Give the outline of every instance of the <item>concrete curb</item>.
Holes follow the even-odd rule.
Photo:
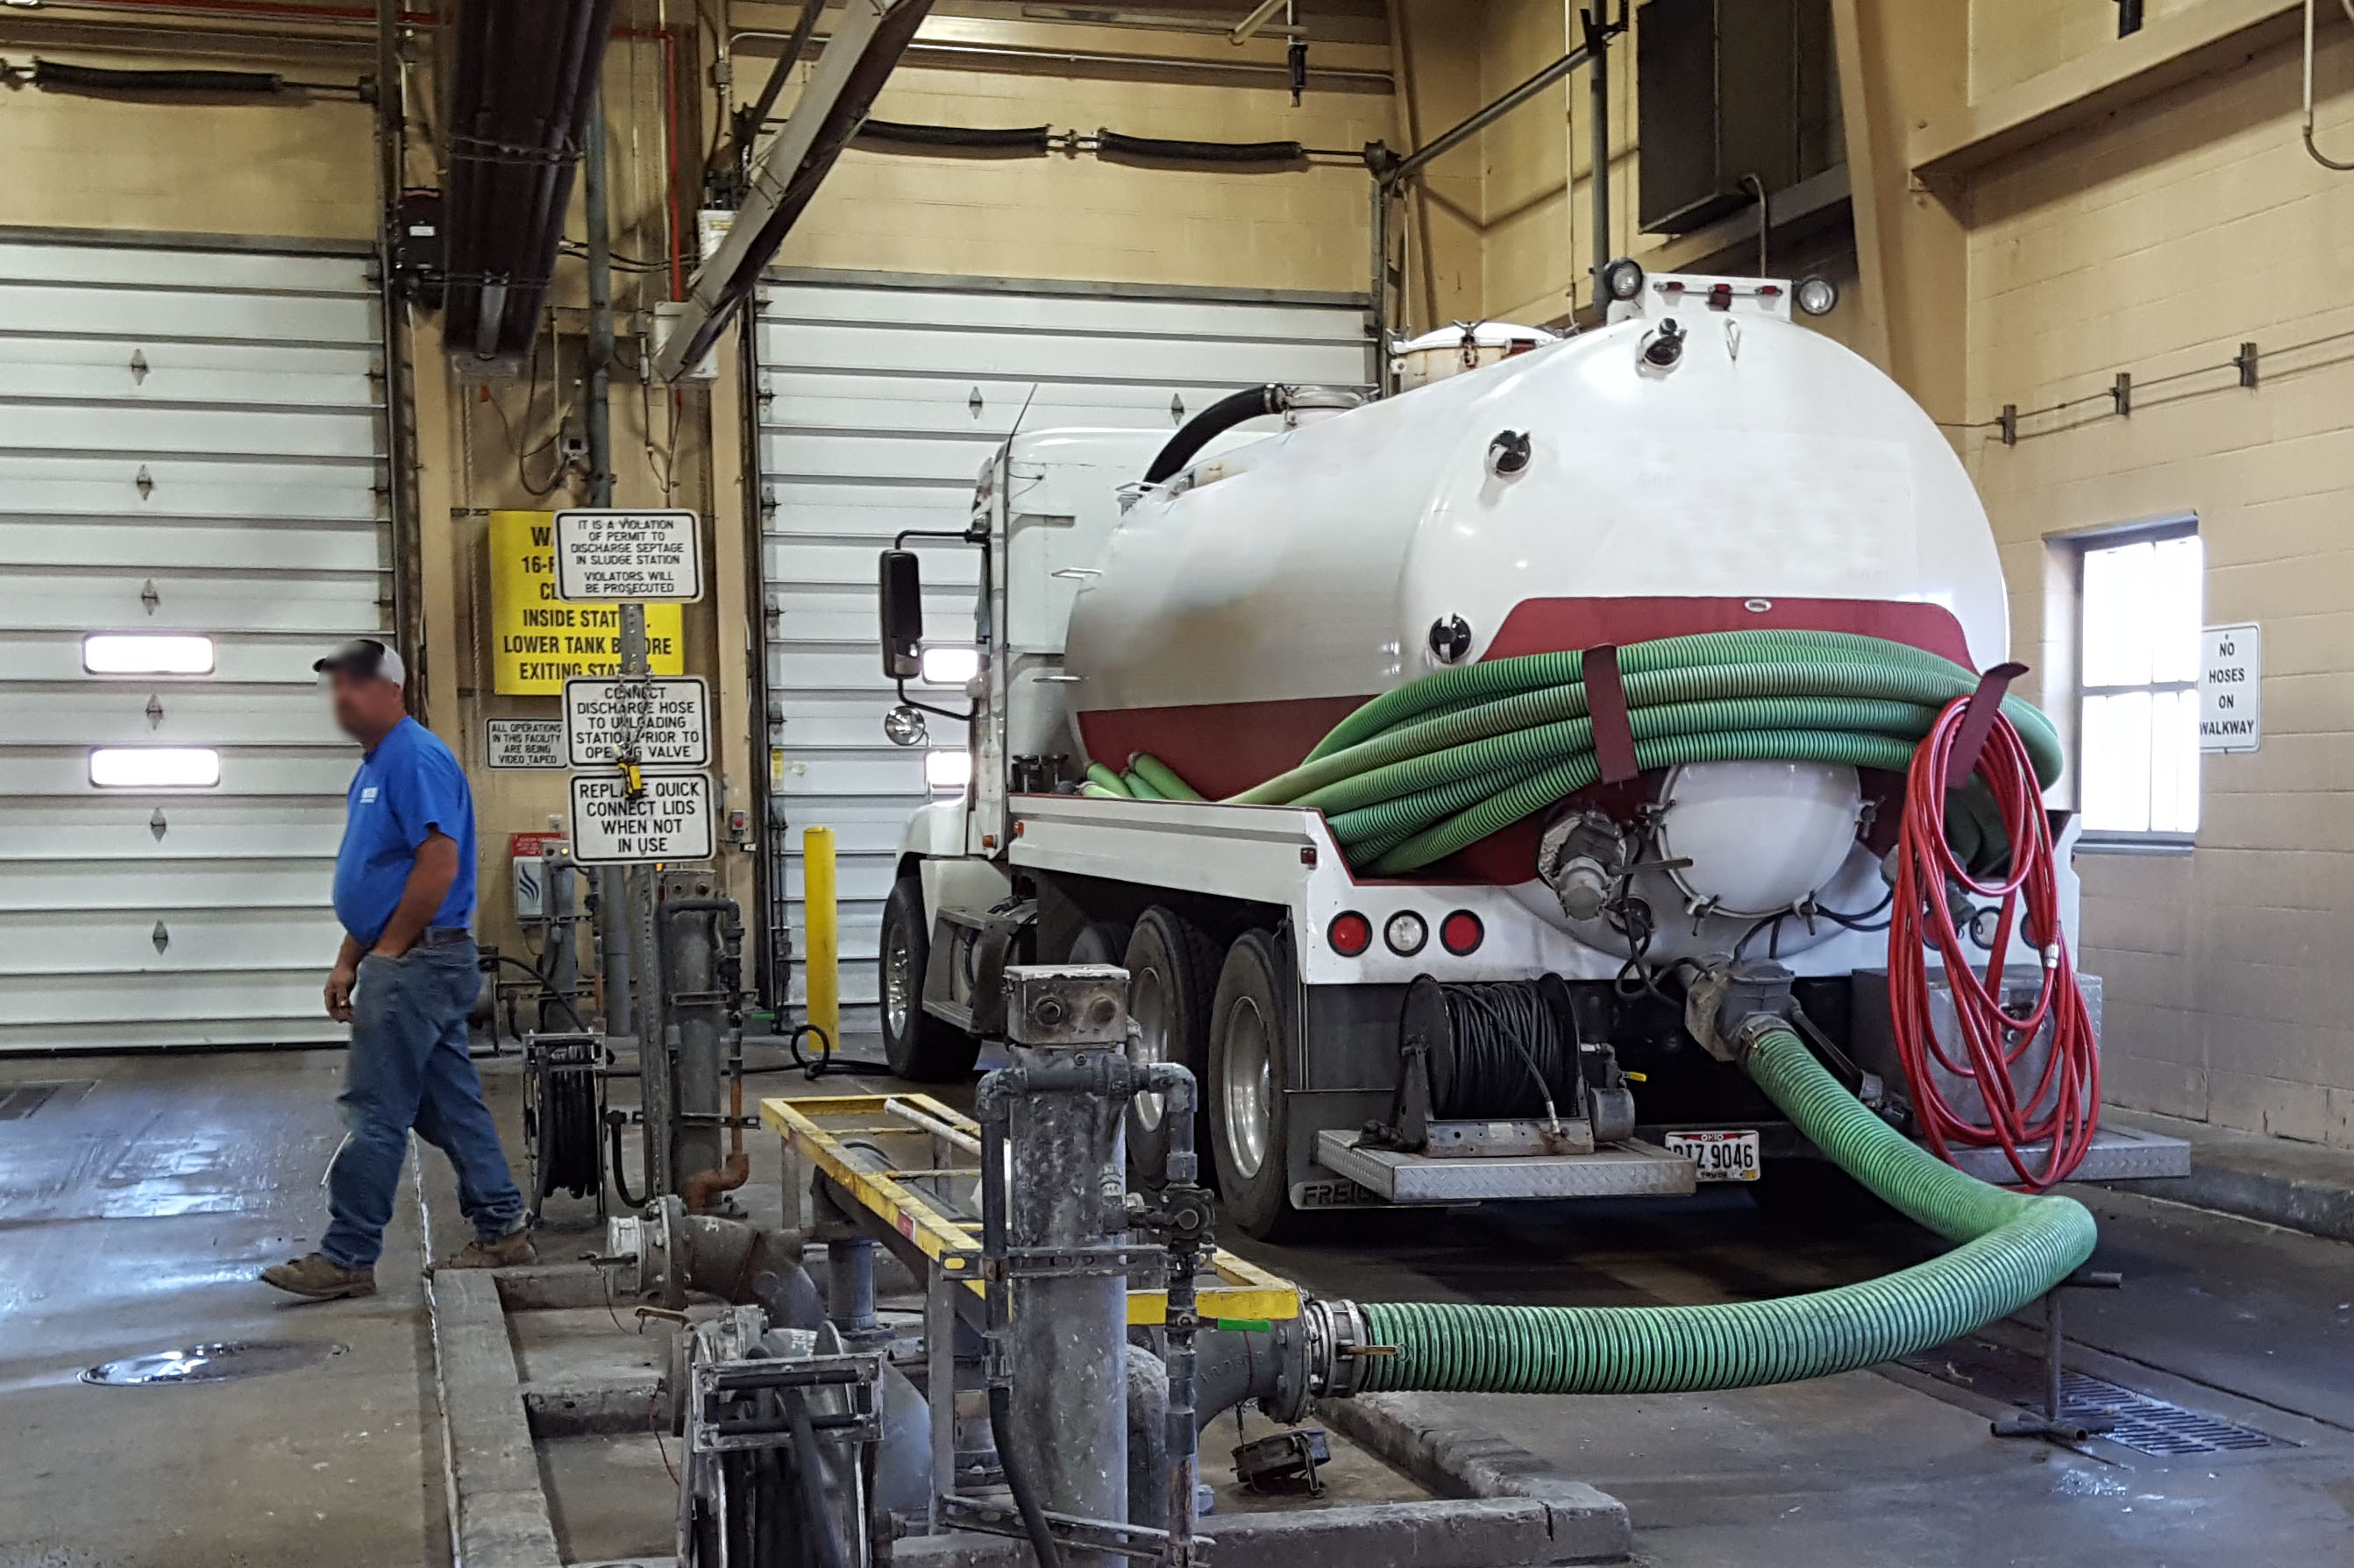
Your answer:
[[[561,1560],[547,1506],[497,1282],[486,1271],[446,1271],[428,1280],[437,1385],[442,1413],[454,1561],[459,1568],[557,1568]]]
[[[1558,1474],[1546,1461],[1492,1433],[1447,1425],[1416,1396],[1410,1394],[1371,1394],[1319,1403],[1318,1418],[1436,1491],[1450,1496],[1480,1499],[1531,1499],[1544,1504],[1559,1554],[1550,1562],[1614,1562],[1630,1556],[1633,1543],[1630,1518],[1623,1503],[1587,1484]]]
[[[1408,1503],[1379,1503],[1219,1516],[1199,1521],[1214,1568],[1541,1568],[1596,1561],[1573,1530],[1565,1542],[1556,1507],[1535,1498],[1515,1497]],[[1004,1537],[967,1532],[903,1538],[892,1545],[893,1568],[1024,1568],[1033,1557],[1027,1543]]]
[[[2354,1242],[2354,1155],[2320,1146],[2231,1131],[2147,1112],[2122,1112],[2109,1107],[2103,1115],[2134,1128],[2188,1139],[2192,1144],[2192,1170],[2189,1176],[2091,1185],[2247,1218],[2333,1240]]]

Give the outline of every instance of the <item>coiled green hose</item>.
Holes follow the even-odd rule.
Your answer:
[[[1914,1354],[2006,1316],[2051,1290],[2089,1258],[2097,1239],[2093,1216],[2071,1198],[2015,1194],[1962,1173],[1911,1143],[1851,1097],[1787,1028],[1765,1030],[1744,1065],[1754,1080],[1818,1148],[1882,1200],[1960,1245],[1943,1256],[1883,1278],[1795,1298],[1719,1305],[1653,1308],[1564,1308],[1440,1304],[1364,1304],[1373,1340],[1396,1351],[1363,1361],[1365,1392],[1410,1390],[1549,1393],[1667,1393],[1734,1388],[1829,1375]]]
[[[1299,766],[1233,798],[1236,803],[1296,805],[1323,810],[1352,865],[1376,874],[1400,874],[1439,860],[1598,780],[1580,652],[1499,659],[1430,674],[1369,701],[1332,729]],[[1617,651],[1638,767],[1649,769],[1707,761],[1776,758],[1903,771],[1940,708],[1976,689],[1978,677],[1956,663],[1912,646],[1849,633],[1791,630],[1701,633],[1629,645]],[[2012,696],[2003,704],[2047,785],[2058,779],[2062,754],[2055,730],[2033,705]],[[1089,773],[1108,792],[1183,799],[1193,793],[1159,760],[1140,753],[1127,776]],[[2000,854],[2002,835],[1990,801],[1965,791],[1955,815],[1973,860]]]

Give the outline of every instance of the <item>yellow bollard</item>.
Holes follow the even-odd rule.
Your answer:
[[[822,1032],[827,1047],[840,1047],[840,991],[835,835],[831,827],[812,826],[803,832],[804,907],[806,930],[805,963],[807,1021]]]

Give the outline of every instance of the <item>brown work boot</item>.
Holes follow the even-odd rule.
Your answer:
[[[292,1294],[316,1300],[374,1295],[376,1284],[372,1268],[347,1269],[321,1253],[315,1252],[264,1269],[259,1277],[261,1281]]]
[[[531,1265],[536,1262],[535,1247],[526,1228],[519,1228],[490,1242],[476,1237],[457,1252],[434,1260],[428,1267],[428,1275],[451,1269],[494,1268]]]

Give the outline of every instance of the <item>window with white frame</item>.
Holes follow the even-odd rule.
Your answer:
[[[2080,798],[2084,834],[2093,839],[2188,843],[2197,829],[2200,805],[2199,667],[2203,600],[2203,553],[2194,520],[2086,542],[2081,552]]]

